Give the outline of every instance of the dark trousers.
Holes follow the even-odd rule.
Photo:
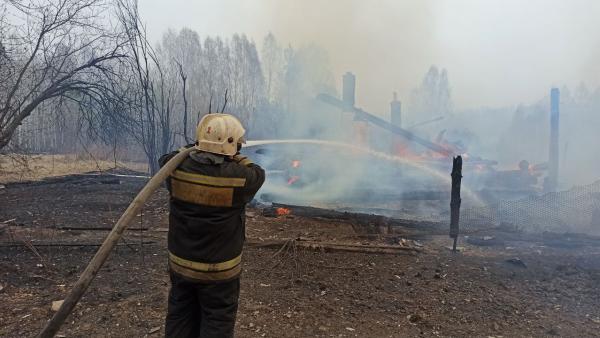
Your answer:
[[[189,281],[172,272],[170,273],[171,285],[168,302],[168,310],[165,327],[165,338],[210,338],[233,337],[237,310],[240,285],[239,278],[226,282],[214,284],[203,284]]]

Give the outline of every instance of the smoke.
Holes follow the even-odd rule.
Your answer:
[[[265,13],[273,28],[273,32],[283,41],[298,43],[312,42],[322,46],[329,52],[335,74],[340,75],[347,71],[352,71],[358,77],[357,90],[357,105],[368,108],[379,113],[387,112],[392,91],[408,94],[414,85],[418,83],[424,71],[432,64],[436,62],[434,55],[438,54],[435,38],[435,28],[436,24],[430,3],[420,2],[379,1],[375,4],[361,0],[339,1],[272,1],[262,2]]]
[[[450,183],[450,176],[438,167],[418,160],[395,156],[368,148],[343,142],[319,140],[267,140],[265,141],[249,141],[242,152],[257,161],[266,168],[269,179],[261,190],[261,199],[267,202],[274,201],[294,204],[382,213],[387,215],[406,218],[427,215],[437,215],[447,206]],[[463,206],[479,205],[483,203],[475,193],[465,186],[463,190]]]
[[[436,48],[435,34],[436,20],[430,4],[426,2],[379,1],[375,3],[357,0],[341,1],[278,1],[274,0],[260,1],[204,1],[201,5],[179,0],[167,3],[156,1],[143,1],[142,13],[148,22],[158,23],[148,27],[151,35],[158,39],[164,30],[170,27],[188,26],[203,35],[214,35],[229,36],[234,33],[245,33],[259,43],[270,30],[285,47],[289,44],[299,47],[310,44],[319,45],[328,52],[336,79],[346,71],[353,71],[359,78],[357,104],[378,112],[386,112],[393,91],[408,94],[431,64],[442,62],[434,56],[442,52]],[[168,19],[169,13],[176,13],[177,20]]]
[[[414,90],[422,85],[424,76],[432,64],[446,70],[452,107],[443,120],[415,129],[419,136],[433,140],[438,137],[474,157],[499,161],[496,170],[516,170],[520,160],[542,167],[548,156],[549,122],[549,91],[554,85],[562,89],[560,145],[561,189],[597,180],[600,161],[592,155],[600,141],[596,129],[600,108],[600,34],[600,2],[592,0],[501,0],[479,1],[462,0],[386,1],[371,2],[356,0],[321,1],[277,1],[208,0],[200,3],[178,0],[167,2],[148,0],[142,4],[142,13],[149,23],[149,34],[157,38],[168,28],[190,27],[202,36],[230,36],[235,33],[244,33],[260,45],[264,37],[271,31],[282,47],[293,46],[300,56],[317,55],[330,66],[333,80],[324,91],[341,93],[341,76],[348,70],[356,75],[356,106],[387,119],[392,92],[397,91],[403,104],[403,121],[419,122],[426,120],[407,105]],[[380,190],[410,191],[429,188],[448,189],[447,182],[431,180],[431,175],[396,175],[394,162],[371,156],[348,158],[345,150],[325,151],[319,147],[298,146],[302,153],[294,156],[291,149],[260,156],[272,170],[288,170],[292,157],[319,164],[307,169],[307,175],[321,171],[335,177],[326,181],[313,181],[314,185],[295,189],[283,186],[282,190],[271,192],[285,194],[290,198],[333,201],[350,195],[368,183]],[[293,116],[278,116],[286,121],[274,137],[323,139],[358,143],[351,116],[310,100],[317,88],[313,86],[300,98],[292,92],[284,104]],[[369,133],[379,139],[370,143],[380,152],[390,151],[390,134],[372,126]],[[315,64],[312,57],[299,57],[297,75],[306,76]],[[585,95],[576,90],[583,81],[590,89]],[[450,168],[437,166],[436,170],[448,173]],[[467,167],[465,177],[473,176]]]
[[[600,3],[593,0],[537,0],[531,1],[509,0],[473,1],[468,0],[446,1],[431,0],[419,1],[382,1],[372,2],[356,0],[321,1],[314,0],[294,1],[267,0],[263,1],[217,0],[190,3],[184,0],[163,1],[147,0],[141,4],[142,15],[147,19],[150,35],[157,40],[167,28],[191,27],[202,36],[212,35],[230,36],[234,33],[244,33],[258,42],[270,31],[285,45],[289,43],[295,46],[316,43],[328,51],[336,79],[349,70],[357,75],[357,105],[381,115],[386,112],[393,91],[397,91],[402,101],[407,101],[411,90],[419,84],[423,75],[432,64],[447,68],[451,82],[453,98],[457,109],[474,108],[481,106],[496,107],[535,103],[553,85],[574,87],[582,80],[594,87],[600,84],[600,69],[597,62],[600,51]]]

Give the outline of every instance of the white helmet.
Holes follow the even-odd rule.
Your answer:
[[[238,152],[237,143],[246,143],[243,139],[245,131],[240,121],[235,117],[229,114],[217,114],[208,114],[203,117],[197,126],[196,137],[197,142],[195,147],[199,150],[216,154],[225,155],[234,155]]]

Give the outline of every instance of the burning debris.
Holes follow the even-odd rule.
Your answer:
[[[280,208],[276,208],[276,215],[279,216],[289,215],[291,214],[291,210],[287,208],[279,207]]]
[[[303,206],[275,203],[271,203],[271,206],[261,206],[262,210],[262,215],[266,217],[275,217],[291,215],[312,219],[325,219],[350,222],[355,232],[361,234],[378,234],[387,235],[397,233],[401,233],[407,236],[417,236],[421,233],[443,233],[446,226],[444,222],[419,221],[393,218],[380,215],[342,211],[338,211],[329,209]]]
[[[342,101],[328,94],[317,95],[319,100],[342,111],[342,115],[354,116],[355,138],[353,143],[324,140],[285,140],[263,141],[249,144],[249,153],[254,149],[259,160],[265,164],[270,179],[261,196],[263,202],[282,202],[300,205],[331,205],[335,209],[357,210],[416,219],[444,219],[450,197],[450,182],[447,175],[450,170],[451,155],[462,155],[465,173],[463,207],[475,207],[492,204],[505,200],[515,200],[542,193],[542,180],[548,167],[546,163],[532,164],[522,159],[514,169],[502,170],[496,168],[499,162],[468,153],[468,146],[460,141],[449,141],[447,129],[443,129],[432,141],[418,135],[418,131],[403,128],[401,104],[396,95],[390,105],[391,122],[386,121],[355,106],[355,76],[348,72],[343,78]],[[418,125],[437,122],[444,118],[436,118]]]

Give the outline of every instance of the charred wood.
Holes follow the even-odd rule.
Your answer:
[[[57,230],[79,231],[108,231],[112,230],[112,228],[104,227],[73,227],[65,226],[63,227],[56,227]],[[150,229],[146,227],[142,228],[138,228],[132,229],[135,231],[147,231]]]
[[[423,251],[421,249],[413,247],[408,247],[388,245],[363,245],[323,242],[298,239],[292,241],[295,246],[311,250],[330,252],[351,252],[368,253],[391,254],[396,254],[413,252],[414,253]],[[281,240],[257,241],[248,240],[245,245],[249,247],[266,248],[273,248],[280,249],[283,245],[287,245],[291,240]]]
[[[459,233],[459,222],[461,199],[460,191],[461,187],[462,171],[462,156],[458,156],[453,159],[453,166],[451,175],[452,179],[451,201],[450,203],[451,215],[449,236],[454,239],[453,244],[453,251],[457,251],[456,250],[457,241]]]
[[[102,243],[76,243],[70,242],[72,243],[32,243],[32,246],[37,247],[98,247],[102,245]],[[0,244],[0,248],[21,247],[28,247],[28,245],[21,243],[10,243],[8,244]],[[143,243],[144,245],[149,244],[155,244],[155,241],[144,241]],[[118,244],[115,246],[126,246],[130,247],[132,245],[124,244]]]
[[[263,216],[268,217],[273,217],[282,216],[278,210],[285,209],[289,210],[291,215],[310,218],[317,218],[335,220],[342,220],[347,221],[353,225],[362,228],[356,232],[376,233],[380,233],[380,227],[384,227],[393,232],[392,228],[400,228],[424,230],[438,230],[442,228],[444,224],[437,222],[419,221],[415,220],[395,219],[380,215],[338,211],[313,207],[292,205],[277,203],[272,203],[271,207],[263,209]]]

